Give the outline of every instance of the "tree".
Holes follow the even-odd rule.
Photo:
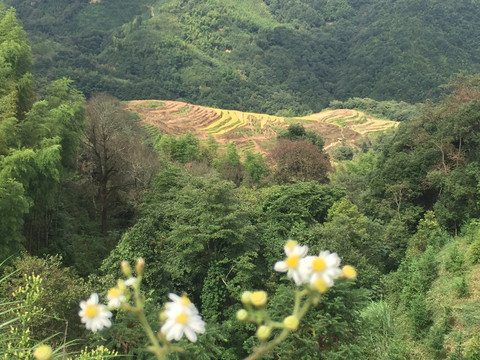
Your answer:
[[[332,155],[335,160],[339,161],[348,160],[352,160],[353,156],[354,156],[354,152],[352,147],[346,144],[340,146],[338,146],[334,148],[333,153]]]
[[[269,171],[267,163],[263,157],[263,154],[259,153],[253,153],[250,151],[245,152],[244,168],[245,166],[245,178],[244,182],[250,185],[254,185],[259,183],[263,177],[267,175]]]
[[[271,150],[269,156],[271,160],[275,165],[274,175],[278,182],[283,183],[290,183],[300,181],[310,181],[315,180],[321,183],[328,182],[327,173],[332,169],[327,155],[319,150],[318,146],[314,145],[309,140],[300,140],[296,141],[282,140],[275,148]]]
[[[214,161],[214,165],[217,171],[218,171],[222,178],[234,182],[238,186],[240,185],[243,179],[244,168],[241,162],[240,157],[237,151],[235,144],[232,142],[227,145],[226,152],[221,155]]]
[[[114,199],[122,194],[126,194],[133,189],[146,186],[152,178],[152,172],[156,172],[156,160],[151,151],[141,141],[142,133],[138,123],[133,120],[128,112],[123,109],[119,101],[106,94],[98,94],[90,99],[87,103],[87,120],[84,133],[83,160],[83,171],[89,175],[96,191],[96,198],[99,204],[101,232],[105,236],[108,232],[109,211],[114,207]]]
[[[16,17],[15,9],[11,8],[6,11],[2,3],[0,6],[0,115],[0,120],[11,117],[22,118],[33,102],[32,79],[32,75],[29,73],[31,64],[31,51],[27,41],[27,37],[20,22]]]
[[[236,291],[234,284],[242,279],[234,279],[244,266],[248,266],[256,255],[257,244],[256,237],[247,212],[241,206],[234,192],[235,187],[232,182],[221,180],[215,173],[202,177],[195,177],[177,168],[169,167],[160,172],[153,190],[146,195],[142,208],[142,217],[124,236],[104,264],[104,268],[111,272],[123,258],[131,261],[142,256],[149,265],[149,271],[145,276],[146,283],[157,291],[157,295],[161,296],[168,291],[188,291],[194,298],[199,299],[210,268],[215,268],[215,272],[221,271],[229,285],[226,292]],[[242,274],[243,278],[255,275],[248,272]],[[233,296],[229,295],[227,301],[232,305]]]
[[[291,125],[287,128],[286,132],[282,133],[277,137],[280,139],[288,139],[292,141],[303,140],[307,140],[318,147],[320,151],[323,151],[324,141],[322,137],[318,135],[315,131],[310,130],[306,130],[302,124],[297,123]]]

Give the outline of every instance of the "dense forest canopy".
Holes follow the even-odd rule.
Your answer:
[[[426,359],[474,360],[480,357],[479,317],[480,241],[480,75],[452,74],[460,69],[477,72],[477,1],[383,1],[163,1],[146,6],[136,1],[34,1],[26,2],[4,1],[18,8],[0,7],[0,357],[30,359],[40,344],[49,344],[36,359],[82,359],[117,358],[154,359],[151,345],[163,335],[166,298],[191,309],[177,318],[179,324],[198,310],[208,325],[187,338],[198,340],[195,344],[179,340],[180,353],[169,347],[168,359],[243,359],[265,339],[287,329],[287,335],[263,359]],[[114,96],[124,99],[143,97],[182,98],[203,103],[292,114],[315,111],[331,100],[331,107],[351,106],[402,121],[398,127],[361,146],[342,144],[329,154],[321,135],[294,122],[273,138],[267,153],[239,152],[233,142],[221,146],[213,136],[201,140],[191,132],[173,137],[143,123]],[[320,285],[303,284],[302,292],[279,268],[294,266],[307,246],[313,259],[333,259],[333,264],[319,264]],[[147,316],[135,322],[138,308],[128,305],[110,312],[98,304],[114,292],[135,290],[135,299],[115,297],[121,303],[140,300]],[[339,282],[339,262],[356,267],[357,280]],[[80,320],[97,317],[97,311],[106,316],[95,333],[87,333]],[[311,307],[300,318],[285,316],[291,307],[299,314],[298,301],[307,294]],[[141,332],[146,323],[161,332],[148,338]],[[243,304],[256,318],[240,317]],[[336,276],[334,281],[322,271],[326,265]],[[261,308],[257,313],[247,307],[257,302]],[[423,101],[415,107],[400,100]],[[265,311],[279,322],[266,320]]]
[[[107,92],[123,100],[140,99],[180,100],[210,106],[267,113],[302,114],[321,111],[332,100],[346,100],[351,97],[368,97],[377,100],[394,100],[412,103],[438,98],[441,92],[438,86],[447,82],[452,74],[462,71],[473,73],[480,71],[478,50],[480,2],[468,0],[453,1],[431,0],[368,1],[348,0],[247,0],[231,1],[209,0],[195,1],[183,0],[153,1],[147,4],[137,0],[67,1],[36,1],[5,0],[7,4],[15,7],[31,41],[37,80],[45,82],[65,76],[75,80],[77,88],[88,97],[97,92]]]

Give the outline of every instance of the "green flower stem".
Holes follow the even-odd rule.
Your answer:
[[[273,348],[279,344],[289,335],[290,331],[291,330],[285,329],[283,329],[281,333],[275,338],[271,341],[259,347],[255,350],[255,352],[248,356],[245,360],[252,360],[257,359],[261,356],[270,352]]]
[[[305,316],[313,302],[312,296],[310,295],[300,309],[298,313],[294,313],[294,314],[299,320],[299,321]]]
[[[299,310],[301,302],[302,297],[305,295],[309,294],[309,292],[305,289],[301,291],[300,291],[297,289],[296,288],[295,295],[295,302],[294,306],[293,315],[294,315],[300,318],[298,315]]]
[[[147,320],[143,311],[143,309],[138,309],[141,311],[136,312],[136,314],[143,328],[149,339],[152,344],[152,346],[148,347],[149,351],[156,355],[157,359],[160,360],[164,360],[165,358],[164,349],[160,344],[157,338],[153,332]]]
[[[276,328],[283,328],[279,335],[272,340],[258,347],[252,354],[248,356],[245,360],[252,360],[260,358],[263,355],[269,353],[272,349],[283,341],[290,334],[291,330],[285,328],[284,324],[279,322],[275,322],[269,321],[266,325]],[[313,293],[307,289],[300,291],[297,288],[295,296],[295,300],[293,312],[292,316],[293,315],[297,317],[299,321],[304,317],[313,303]],[[303,304],[302,303],[302,299],[305,295],[309,295]]]
[[[148,347],[148,350],[154,354],[155,354],[158,360],[165,360],[165,349],[161,346],[150,325],[147,320],[143,310],[144,308],[144,302],[140,292],[139,286],[141,279],[139,276],[136,282],[133,286],[134,294],[135,307],[131,311],[136,314],[140,322],[152,345]]]

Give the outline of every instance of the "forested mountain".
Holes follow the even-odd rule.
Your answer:
[[[88,97],[96,92],[105,91],[123,100],[140,99],[180,100],[201,105],[274,114],[303,114],[317,112],[328,105],[331,100],[345,100],[350,97],[368,97],[378,100],[395,100],[413,103],[438,98],[440,85],[446,83],[451,75],[460,71],[472,73],[480,71],[479,38],[480,2],[468,0],[451,1],[437,0],[204,0],[160,0],[147,2],[136,0],[67,1],[51,0],[4,0],[7,4],[15,7],[31,40],[35,71],[44,82],[65,76],[75,80],[77,87]]]
[[[7,359],[196,359],[227,360],[247,359],[476,360],[480,358],[480,75],[457,74],[438,88],[454,70],[478,71],[477,2],[403,1],[162,1],[146,4],[131,0],[61,1],[13,1],[29,30],[28,37],[13,7],[0,7],[0,357]],[[287,115],[315,110],[335,98],[324,115],[343,137],[324,140],[317,131],[318,117],[266,116],[251,112],[262,110]],[[343,138],[351,125],[365,126],[372,114],[402,122],[378,121],[372,127],[387,123],[389,129],[361,143]],[[146,97],[183,99],[209,105],[248,109],[250,114],[163,100],[120,102],[112,93],[124,99]],[[262,153],[235,146],[234,129],[244,136],[263,136]],[[138,115],[164,111],[163,124],[141,122]],[[356,97],[367,95],[377,98],[416,101],[432,98],[417,105]],[[200,122],[203,132],[183,131]],[[345,118],[334,114],[356,114]]]

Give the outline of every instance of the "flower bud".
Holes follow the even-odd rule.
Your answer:
[[[48,360],[52,359],[52,353],[53,355],[52,349],[50,346],[46,345],[39,345],[35,350],[33,354],[36,360]]]
[[[236,316],[239,321],[245,321],[248,317],[248,312],[244,309],[242,309],[237,311]]]
[[[132,275],[132,270],[130,265],[127,261],[123,260],[121,264],[121,270],[123,274],[127,277],[131,277]]]
[[[143,258],[139,258],[136,263],[135,268],[135,269],[137,276],[142,276],[144,272],[145,264],[145,260]]]
[[[167,320],[167,314],[166,316],[165,311],[161,311],[159,315],[160,322],[163,323]]]
[[[244,304],[250,304],[251,302],[251,297],[252,293],[250,291],[246,291],[242,293],[241,298],[241,302]]]
[[[342,272],[342,276],[347,279],[355,279],[357,275],[356,271],[352,266],[348,265],[347,265],[343,267]]]
[[[287,317],[286,317],[283,322],[284,325],[286,329],[291,330],[295,330],[297,329],[299,324],[299,320],[296,316],[292,315]]]
[[[267,340],[269,337],[271,333],[271,328],[264,325],[261,325],[257,330],[257,337],[261,340]]]
[[[267,300],[267,293],[264,291],[256,291],[251,294],[251,298],[250,299],[252,304],[257,307],[260,307],[266,304]]]

